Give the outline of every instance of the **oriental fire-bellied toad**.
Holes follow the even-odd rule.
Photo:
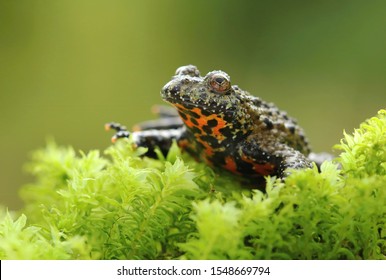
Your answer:
[[[128,132],[125,127],[117,123],[106,123],[106,129],[114,129],[118,132],[113,136],[113,141],[119,138],[128,137],[132,133],[134,143],[138,146],[143,146],[148,148],[147,156],[156,157],[154,148],[158,146],[166,155],[174,139],[180,147],[199,161],[203,161],[215,168],[221,168],[238,175],[252,179],[257,179],[267,175],[275,175],[282,178],[286,177],[289,169],[311,168],[310,147],[302,129],[293,118],[289,117],[286,112],[279,110],[274,104],[266,102],[257,97],[251,95],[236,85],[232,85],[228,74],[222,71],[211,71],[203,78],[196,66],[188,65],[177,69],[175,76],[161,89],[161,97],[177,109],[172,111],[163,107],[156,107],[161,119],[140,124],[135,132]]]

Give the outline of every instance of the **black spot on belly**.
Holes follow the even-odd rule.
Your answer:
[[[247,175],[256,174],[256,173],[253,169],[253,168],[252,164],[245,162],[241,161],[238,161],[237,166],[237,171],[238,171],[243,174]]]
[[[234,135],[235,131],[231,128],[227,126],[225,127],[220,129],[221,134],[225,136],[226,138],[230,138]]]
[[[212,119],[207,122],[208,126],[212,127],[216,127],[218,125],[218,121],[216,119]]]
[[[192,116],[192,117],[197,119],[201,117],[200,115],[192,111],[190,111],[186,113],[188,113],[188,114]]]
[[[199,125],[198,121],[194,118],[192,118],[190,119],[193,124],[197,126]]]
[[[212,134],[213,132],[211,127],[207,125],[205,126],[202,127],[202,128],[204,132],[208,134]]]
[[[181,112],[179,112],[180,117],[185,120],[187,120],[187,117],[185,113]]]
[[[199,137],[201,138],[200,139],[205,142],[207,143],[214,148],[218,148],[222,146],[217,140],[217,139],[209,135],[203,135]]]
[[[190,129],[193,134],[202,134],[202,130],[199,128],[195,126],[193,127],[190,128]]]

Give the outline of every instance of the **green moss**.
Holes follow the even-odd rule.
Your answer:
[[[351,135],[345,134],[344,138],[336,148],[342,152],[335,162],[325,162],[320,173],[315,169],[294,171],[284,182],[267,177],[267,188],[265,193],[243,187],[234,177],[224,173],[216,173],[203,164],[197,163],[179,152],[175,144],[167,157],[157,160],[139,157],[144,153],[143,149],[133,150],[129,141],[122,141],[106,150],[102,157],[98,151],[77,154],[71,147],[59,147],[51,140],[45,148],[35,152],[28,168],[35,178],[35,182],[22,188],[21,195],[25,202],[25,206],[20,213],[8,213],[4,208],[0,209],[0,259],[386,259],[386,110],[381,110],[377,116],[365,122]]]

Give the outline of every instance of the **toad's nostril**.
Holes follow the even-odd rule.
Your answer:
[[[179,92],[180,91],[180,87],[178,86],[174,86],[174,87],[170,89],[170,93],[173,94],[175,94]]]

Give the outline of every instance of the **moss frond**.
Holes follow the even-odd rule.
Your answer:
[[[46,147],[35,152],[27,168],[35,178],[34,182],[22,188],[21,194],[26,206],[18,213],[10,213],[4,208],[0,208],[0,259],[386,259],[386,110],[381,110],[378,115],[365,122],[351,135],[345,133],[341,143],[335,147],[343,151],[335,161],[323,163],[320,173],[316,168],[295,171],[284,181],[268,176],[265,192],[249,189],[234,177],[223,172],[218,172],[181,154],[175,143],[168,155],[157,160],[141,157],[145,149],[133,149],[130,140],[122,141],[108,148],[103,155],[100,151],[76,152],[72,147],[62,147],[49,140]]]

